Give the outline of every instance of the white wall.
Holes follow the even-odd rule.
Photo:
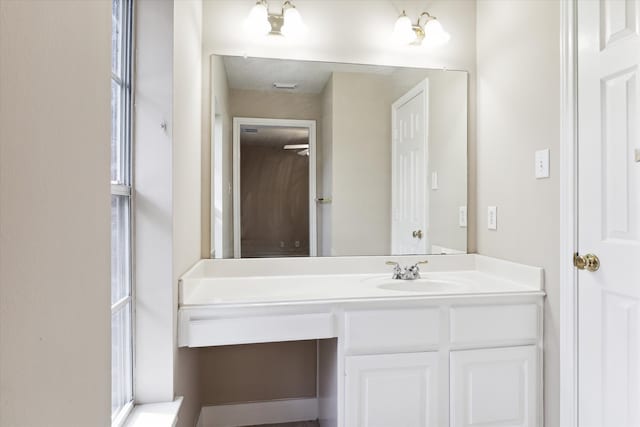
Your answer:
[[[233,239],[233,200],[231,188],[233,179],[232,168],[232,120],[233,114],[231,110],[226,70],[222,58],[218,56],[212,56],[202,64],[211,64],[211,70],[210,74],[211,88],[210,95],[205,97],[211,110],[211,100],[215,99],[215,105],[207,120],[210,124],[218,116],[222,129],[212,139],[211,134],[207,134],[203,140],[203,156],[214,147],[214,161],[218,167],[217,172],[221,178],[218,198],[222,206],[216,206],[212,208],[210,203],[208,211],[203,205],[204,221],[211,223],[211,213],[213,209],[219,220],[217,231],[221,240],[222,254],[216,255],[220,258],[228,258],[233,257],[234,244]],[[213,181],[209,179],[202,182],[203,193],[212,194],[212,188],[215,177]],[[203,257],[210,253],[212,245],[207,241],[207,252],[203,252]],[[213,168],[209,167],[209,176],[213,172]],[[203,242],[207,236],[203,234]],[[203,177],[208,176],[205,171]]]
[[[178,281],[180,276],[201,258],[201,172],[202,72],[202,0],[183,0],[174,2],[173,65],[173,145],[172,153],[173,255],[173,274],[172,278],[173,290],[173,348],[176,353],[173,378],[175,386],[175,394],[185,396],[178,420],[178,427],[195,426],[200,409],[198,361],[196,349],[182,348],[176,350],[176,335],[178,296]]]
[[[136,369],[135,396],[137,404],[172,401],[176,395],[182,395],[184,399],[179,418],[179,426],[194,426],[200,406],[196,350],[177,349],[176,341],[177,285],[179,276],[200,258],[201,238],[201,106],[202,102],[201,55],[202,1],[159,2],[152,0],[137,0],[136,5],[136,60],[134,158],[135,162],[136,302]],[[161,127],[166,122],[166,130]]]
[[[544,267],[547,296],[544,321],[545,351],[544,359],[545,401],[545,426],[559,426],[559,241],[558,237],[559,223],[559,98],[560,59],[559,2],[532,0],[483,0],[478,3],[478,64],[477,68],[478,100],[477,142],[478,253],[538,266]],[[534,176],[534,151],[542,148],[551,148],[551,178],[537,181]],[[487,209],[489,205],[498,207],[498,231],[487,231]]]
[[[111,1],[53,2],[0,1],[0,426],[109,426],[110,419],[110,86]]]
[[[134,394],[138,403],[149,403],[172,400],[174,396],[173,383],[174,351],[173,335],[172,248],[172,124],[173,2],[157,2],[153,0],[137,0],[136,5],[136,50],[134,130],[134,177],[135,203],[134,210],[135,234],[136,344],[136,377]],[[161,123],[167,123],[167,130],[162,130]]]

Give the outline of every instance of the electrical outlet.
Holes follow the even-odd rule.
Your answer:
[[[535,152],[535,175],[536,179],[549,178],[550,174],[549,173],[549,165],[550,149],[542,149],[544,150],[539,150]]]
[[[437,190],[438,188],[438,173],[434,171],[433,173],[432,171],[431,182],[431,189],[433,190]]]
[[[495,206],[489,206],[487,215],[488,221],[488,229],[491,230],[497,230],[497,207]]]
[[[459,209],[459,226],[462,227],[467,227],[467,206],[460,206]]]

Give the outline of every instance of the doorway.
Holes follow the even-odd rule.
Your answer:
[[[316,229],[316,126],[315,121],[250,118],[233,118],[233,150],[234,258],[252,258],[317,256]]]
[[[561,220],[563,271],[561,281],[561,425],[574,427],[607,426],[637,426],[640,422],[640,245],[640,142],[638,135],[640,88],[638,71],[640,67],[640,9],[631,2],[591,2],[563,1],[563,132]]]
[[[431,253],[429,225],[429,194],[427,190],[428,162],[428,89],[428,79],[425,79],[392,104],[392,175],[391,196],[392,200],[391,225],[391,253],[395,255],[405,255]]]

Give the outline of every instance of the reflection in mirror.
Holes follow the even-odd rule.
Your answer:
[[[212,113],[211,251],[214,258],[431,254],[465,253],[467,247],[466,216],[467,194],[467,72],[456,71],[222,56],[213,55],[211,85]]]

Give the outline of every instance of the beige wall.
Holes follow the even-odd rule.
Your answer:
[[[0,6],[0,425],[26,427],[55,426],[110,426],[110,421],[110,151],[110,75],[111,1],[62,2],[1,1]]]
[[[391,153],[390,138],[391,134],[390,111],[390,81],[387,76],[361,73],[333,73],[332,128],[332,178],[333,184],[331,210],[331,255],[337,256],[360,255],[387,255],[390,249],[390,191]]]
[[[477,192],[479,213],[478,220],[478,253],[538,266],[544,267],[547,294],[544,322],[545,348],[544,363],[545,399],[545,425],[549,427],[559,426],[559,237],[559,165],[559,49],[559,3],[554,1],[524,0],[515,2],[507,0],[483,0],[478,3],[477,31],[478,61],[478,153]],[[540,180],[534,178],[534,151],[542,148],[551,148],[551,178]],[[498,207],[498,231],[488,231],[486,211],[489,205]]]
[[[196,262],[200,259],[201,245],[201,160],[202,80],[201,76],[202,64],[202,0],[182,0],[174,3],[173,74],[172,172],[173,232],[173,314],[177,313],[178,278]],[[175,350],[174,385],[176,395],[183,395],[184,399],[178,419],[178,427],[191,427],[195,425],[200,411],[198,360],[196,349],[182,348]],[[178,320],[174,317],[173,322],[174,328]],[[174,342],[176,334],[174,329]]]
[[[287,342],[215,347],[208,347],[200,350],[200,383],[203,405],[210,405],[278,399],[316,397],[316,341],[294,341]]]
[[[331,198],[333,187],[332,157],[333,153],[333,77],[331,75],[321,94],[321,128],[322,140],[318,152],[319,153],[317,165],[318,176],[317,189],[317,196],[323,198]],[[332,234],[332,203],[323,203],[318,205],[318,254],[321,256],[331,256]]]
[[[294,94],[232,89],[230,92],[230,106],[233,117],[267,118],[276,119],[320,120],[321,115],[320,96],[316,94],[310,94],[296,93]]]

